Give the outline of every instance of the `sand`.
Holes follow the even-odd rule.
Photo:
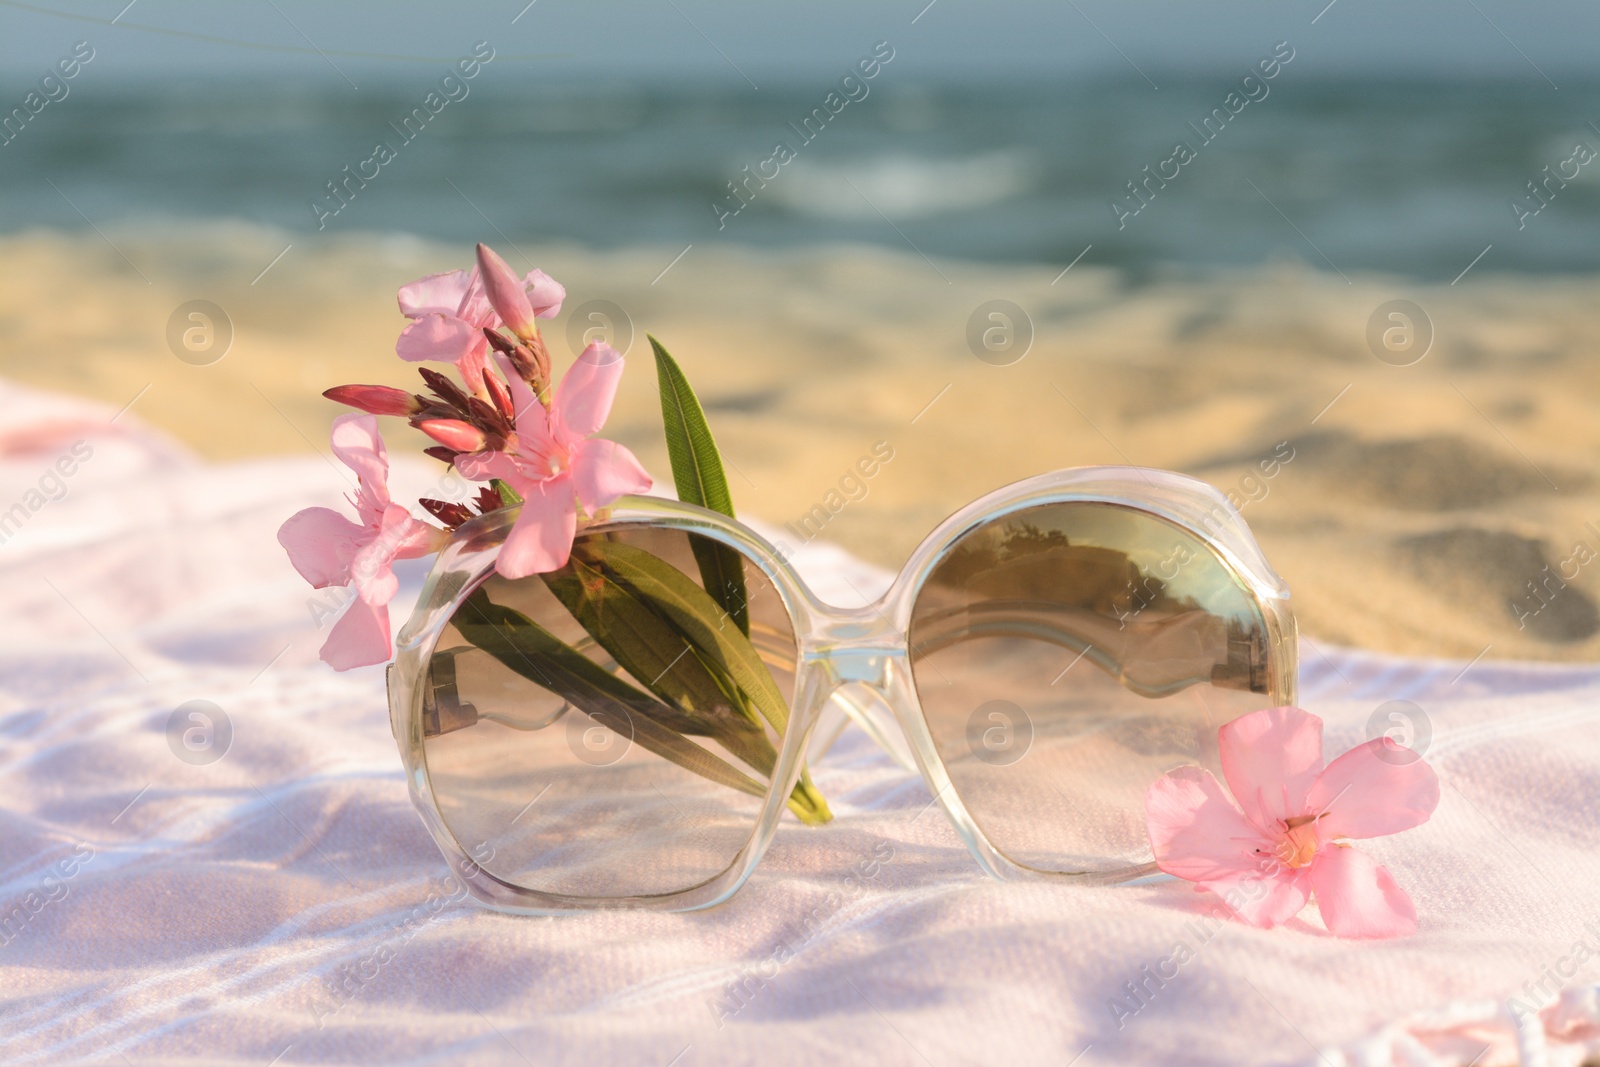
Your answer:
[[[1290,584],[1302,631],[1312,639],[1403,654],[1589,661],[1600,659],[1600,467],[1600,277],[1499,277],[1481,268],[1454,284],[1318,272],[1298,262],[1159,277],[1136,287],[1088,257],[1071,269],[966,264],[859,247],[765,254],[710,245],[603,253],[566,246],[514,248],[497,242],[517,266],[540,265],[569,287],[568,311],[546,329],[559,360],[568,357],[568,312],[589,300],[612,300],[633,322],[630,368],[608,429],[662,478],[668,471],[645,330],[672,349],[700,391],[728,462],[737,507],[776,524],[798,523],[875,447],[893,456],[819,534],[883,566],[898,567],[926,532],[955,507],[1010,481],[1063,466],[1128,462],[1187,471],[1237,495],[1268,556]],[[215,460],[326,449],[326,428],[339,409],[318,392],[341,382],[415,383],[414,371],[393,357],[396,286],[427,272],[465,265],[470,251],[397,236],[304,237],[238,224],[105,234],[28,233],[0,241],[0,375],[121,405]],[[1377,359],[1367,341],[1368,320],[1379,305],[1400,297],[1425,308],[1436,333],[1427,355],[1408,367]],[[235,332],[226,356],[206,366],[180,361],[166,342],[172,310],[195,298],[224,307]],[[1036,335],[1025,357],[1004,366],[977,359],[967,341],[969,316],[991,298],[1025,308]],[[391,450],[417,447],[421,437],[392,420]]]

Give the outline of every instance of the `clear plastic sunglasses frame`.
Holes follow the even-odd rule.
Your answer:
[[[1296,631],[1285,584],[1271,568],[1235,507],[1211,485],[1170,471],[1121,466],[1063,469],[1012,484],[978,499],[946,519],[916,549],[889,589],[875,604],[842,609],[818,600],[774,545],[740,522],[696,506],[656,497],[624,497],[591,531],[640,524],[694,533],[736,548],[766,575],[790,614],[798,649],[790,722],[766,796],[748,838],[729,866],[711,879],[680,891],[647,896],[579,897],[537,891],[502,880],[479,865],[448,828],[430,785],[423,735],[423,682],[435,645],[458,605],[492,573],[499,549],[517,516],[517,509],[501,509],[465,523],[439,555],[412,616],[397,637],[397,653],[388,674],[390,713],[412,799],[436,843],[471,895],[487,907],[511,913],[543,914],[611,908],[695,910],[727,900],[750,877],[773,838],[809,746],[814,761],[848,721],[855,721],[899,762],[918,772],[983,871],[1000,880],[1044,879],[1085,884],[1117,883],[1154,872],[1150,864],[1093,872],[1047,872],[1016,863],[995,847],[968,810],[948,774],[922,711],[911,671],[907,633],[918,594],[933,567],[970,531],[1025,508],[1068,502],[1113,504],[1162,519],[1192,534],[1211,550],[1253,600],[1266,626],[1267,695],[1277,706],[1295,703]],[[880,699],[892,718],[860,698],[861,686]],[[817,730],[831,704],[832,725]]]

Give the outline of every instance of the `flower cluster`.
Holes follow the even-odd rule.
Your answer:
[[[403,417],[438,444],[425,452],[454,466],[465,478],[489,483],[474,502],[480,514],[517,503],[522,508],[498,557],[497,570],[510,579],[556,570],[566,565],[580,517],[594,518],[622,495],[647,491],[653,483],[632,452],[615,442],[595,437],[609,414],[623,369],[622,355],[603,343],[590,344],[555,385],[551,379],[551,361],[536,320],[556,316],[566,295],[563,287],[538,269],[519,278],[498,254],[480,243],[475,267],[426,277],[399,289],[399,309],[410,320],[397,341],[396,352],[404,361],[453,363],[461,382],[428,367],[419,368],[426,394],[380,385],[345,385],[323,395],[368,414],[340,416],[333,425],[333,451],[357,475],[356,523],[327,508],[305,509],[285,522],[278,535],[295,568],[315,587],[353,586],[356,599],[331,631],[321,657],[339,670],[387,661],[392,651],[387,605],[399,588],[391,563],[438,552],[447,531],[417,519],[388,496],[386,452],[374,415]],[[451,531],[473,516],[463,504],[424,499],[418,503]]]

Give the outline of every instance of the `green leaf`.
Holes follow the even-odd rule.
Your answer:
[[[632,725],[633,739],[647,750],[709,780],[757,797],[766,796],[766,787],[702,747],[680,736],[695,729],[694,723],[610,673],[516,610],[493,603],[481,588],[468,597],[451,621],[463,637],[514,671],[567,701],[603,724],[626,721]]]
[[[678,364],[655,337],[648,337],[655,356],[664,429],[674,481],[680,499],[733,518],[735,513],[720,455],[698,399]],[[691,543],[705,588],[745,635],[749,633],[748,600],[741,555],[732,548],[707,538],[692,538]]]
[[[523,498],[506,482],[500,479],[491,479],[490,485],[499,496],[502,502],[502,506],[509,507],[523,503]]]
[[[764,775],[772,775],[777,754],[758,721],[745,714],[743,697],[726,672],[712,669],[703,652],[692,645],[680,629],[630,586],[619,584],[583,552],[575,552],[562,569],[541,576],[550,590],[618,664],[660,700],[683,714],[696,728],[690,732],[716,739],[724,748]],[[671,565],[645,552],[650,562],[644,565],[671,570]],[[597,540],[584,542],[599,549],[612,543]]]
[[[731,627],[708,594],[674,566],[647,551],[621,542],[592,537],[575,542],[569,564],[577,580],[546,581],[591,634],[632,674],[670,701],[686,700],[728,716],[729,701],[755,725],[758,711],[781,737],[788,728],[788,707],[769,672],[746,635]],[[827,804],[803,769],[788,804],[803,821],[815,823],[832,819]],[[726,735],[712,734],[733,753],[770,776],[776,761],[759,763],[728,741],[749,744],[742,734],[729,730]],[[579,587],[588,603],[568,603]],[[652,643],[648,650],[629,644],[634,640]],[[770,742],[760,733],[764,748],[771,752]]]
[[[698,400],[680,367],[655,337],[649,336],[656,361],[665,430],[674,478],[681,500],[697,504],[730,517],[735,515],[720,457]]]
[[[702,659],[722,669],[753,702],[780,737],[788,729],[788,708],[772,677],[746,635],[726,626],[717,605],[707,592],[686,575],[645,550],[621,542],[582,538],[573,548],[574,557],[604,573],[609,580],[628,588],[673,624],[691,645],[704,652]]]

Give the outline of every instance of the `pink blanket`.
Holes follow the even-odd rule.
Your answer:
[[[1600,860],[1600,671],[1590,668],[1403,660],[1305,643],[1302,703],[1327,720],[1330,752],[1360,741],[1377,704],[1405,698],[1425,711],[1444,796],[1430,824],[1369,846],[1415,897],[1422,929],[1404,942],[1341,943],[1304,918],[1272,932],[1204,921],[1205,899],[1170,879],[1099,890],[992,882],[981,874],[922,786],[852,727],[814,773],[839,818],[823,831],[785,825],[758,873],[730,903],[703,913],[510,918],[462,902],[406,796],[377,668],[337,675],[315,658],[339,599],[307,589],[273,539],[281,519],[309,503],[335,504],[345,485],[326,455],[208,466],[114,410],[0,384],[0,1034],[6,1063],[631,1063],[1175,1064],[1575,1064],[1600,1047]],[[824,595],[882,588],[886,574],[820,546],[800,559]],[[397,464],[397,499],[437,487],[437,469]],[[411,565],[395,615],[402,620],[423,573]]]

